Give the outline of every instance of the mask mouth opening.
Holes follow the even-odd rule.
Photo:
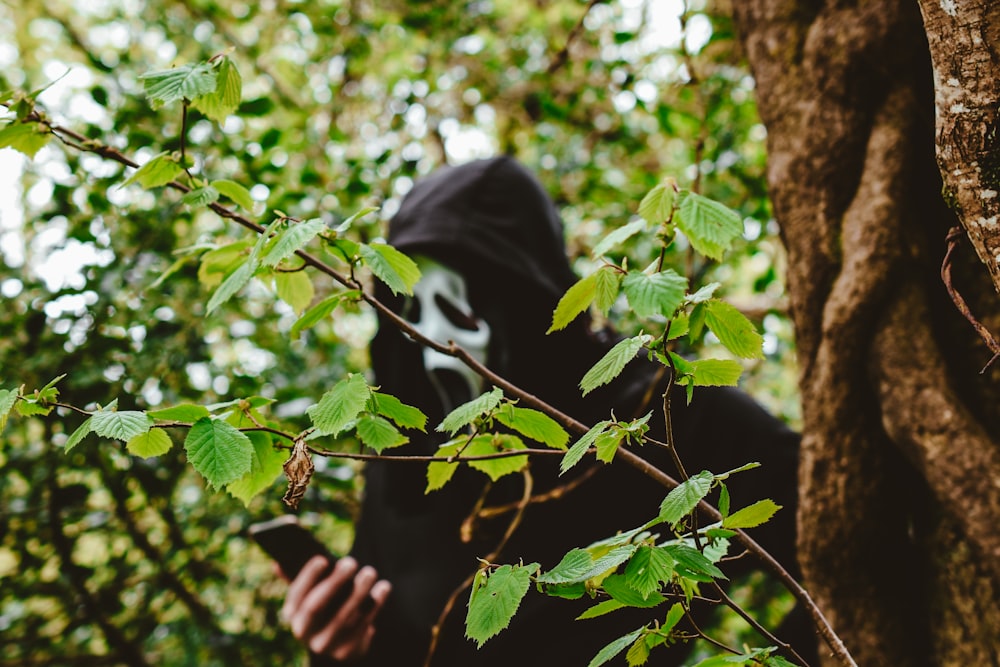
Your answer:
[[[459,406],[475,398],[474,390],[470,383],[470,378],[458,371],[446,368],[436,368],[427,372],[428,377],[442,404],[446,415]]]

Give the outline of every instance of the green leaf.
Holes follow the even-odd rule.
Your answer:
[[[630,584],[628,576],[615,574],[610,576],[603,580],[602,585],[603,589],[614,599],[626,606],[642,608],[652,608],[664,602],[666,599],[660,592],[650,591],[644,596]]]
[[[560,476],[574,466],[581,460],[595,440],[611,426],[613,422],[609,420],[604,420],[596,424],[569,449],[563,457],[560,466]]]
[[[402,428],[415,428],[425,432],[427,417],[419,408],[408,405],[391,395],[373,391],[371,395],[371,410],[393,421]]]
[[[511,403],[504,403],[496,414],[496,418],[503,424],[527,437],[544,444],[552,449],[566,450],[569,437],[568,432],[549,416],[537,410],[518,407]]]
[[[210,314],[246,286],[253,277],[259,267],[257,260],[250,257],[225,278],[209,299],[206,309],[206,314]]]
[[[739,510],[724,518],[722,524],[724,527],[733,529],[750,528],[758,526],[768,521],[781,507],[773,501],[769,499],[763,499]]]
[[[347,377],[339,382],[321,397],[320,401],[306,410],[316,429],[317,435],[334,435],[342,431],[354,422],[365,406],[370,396],[371,391],[363,375],[353,373],[349,373]]]
[[[596,282],[594,305],[602,314],[607,315],[611,308],[617,300],[620,292],[624,276],[620,271],[608,266],[603,266],[594,273]]]
[[[468,605],[468,611],[466,621],[466,637],[475,641],[480,648],[489,639],[507,627],[517,610],[530,585],[530,576],[539,569],[537,562],[523,566],[503,565],[487,576],[485,569],[480,570],[477,574]]]
[[[165,70],[161,70],[144,73],[137,78],[143,82],[146,95],[154,109],[179,100],[191,100],[216,90],[217,82],[216,74],[209,63],[202,62],[195,64],[189,64]]]
[[[673,209],[676,194],[674,186],[675,182],[673,179],[665,179],[661,183],[653,187],[641,200],[638,209],[639,215],[650,224],[659,225],[670,219]]]
[[[556,584],[575,583],[587,580],[585,575],[591,571],[594,561],[592,555],[584,549],[574,548],[565,554],[555,567],[537,577],[539,583]]]
[[[460,463],[444,461],[438,462],[436,461],[429,463],[427,470],[427,485],[425,489],[425,494],[441,488],[451,479],[458,467]],[[447,458],[457,454],[465,443],[465,438],[455,441],[451,441],[440,446],[434,454],[435,458]]]
[[[641,545],[625,568],[625,573],[629,586],[644,598],[658,591],[663,583],[669,582],[672,576],[674,568],[674,560],[663,548]]]
[[[23,398],[17,403],[14,409],[21,417],[28,417],[38,415],[46,415],[50,414],[54,406],[48,405],[41,405],[34,398]]]
[[[703,471],[691,477],[670,491],[660,506],[658,518],[662,521],[675,525],[695,508],[699,502],[707,496],[714,480],[714,475],[709,471]]]
[[[703,574],[714,578],[727,579],[723,572],[703,554],[697,550],[684,544],[670,544],[662,546],[675,561],[678,568],[684,568],[690,572]]]
[[[553,314],[552,323],[546,333],[550,333],[563,329],[581,313],[587,310],[596,296],[597,275],[594,273],[578,281],[566,291],[559,301]]]
[[[92,432],[92,417],[88,417],[69,437],[65,445],[65,452],[67,453],[77,445],[88,435]]]
[[[671,269],[649,275],[638,271],[630,271],[624,278],[622,287],[630,306],[640,318],[650,318],[658,315],[668,318],[672,317],[679,306],[683,303],[688,280]]]
[[[209,186],[194,189],[185,194],[181,199],[182,203],[192,208],[207,206],[217,201],[220,193],[213,187]]]
[[[503,398],[503,391],[499,388],[494,388],[493,390],[459,406],[452,410],[436,428],[437,432],[445,432],[452,436],[461,429],[470,424],[481,415],[494,410]]]
[[[736,386],[744,368],[737,360],[710,359],[694,360],[690,365],[694,386]]]
[[[640,628],[615,640],[602,648],[594,658],[589,662],[587,667],[598,667],[610,661],[638,639],[642,634],[645,628]]]
[[[364,415],[357,419],[357,433],[362,442],[379,454],[387,449],[405,444],[409,439],[398,431],[396,427],[386,419],[378,416]]]
[[[579,385],[585,395],[599,386],[610,382],[618,376],[627,364],[633,360],[640,349],[652,340],[652,336],[643,334],[621,340],[615,345],[584,375]]]
[[[742,235],[744,230],[742,218],[738,213],[718,202],[696,193],[688,193],[682,198],[675,217],[678,227],[688,238],[693,248],[700,253],[714,259],[721,259],[724,252],[730,248],[733,240]]]
[[[725,347],[738,357],[749,359],[763,359],[763,339],[748,318],[732,305],[726,302],[713,299],[705,303],[705,322],[708,327],[719,339]]]
[[[239,241],[217,248],[208,251],[201,255],[198,273],[198,279],[202,286],[209,289],[220,284],[225,276],[232,272],[249,257],[252,244],[246,241]]]
[[[192,99],[192,106],[200,111],[207,117],[220,124],[224,123],[228,116],[236,111],[241,101],[242,93],[242,79],[236,67],[228,57],[223,57],[216,68],[216,83],[212,92],[200,95]]]
[[[136,436],[148,432],[154,422],[153,418],[140,411],[99,411],[92,414],[91,418],[92,424],[92,430],[100,436],[126,442]]]
[[[720,513],[724,518],[729,515],[730,507],[730,495],[726,484],[720,481],[719,485],[720,487],[720,495],[718,503],[718,508]]]
[[[585,620],[599,617],[628,606],[614,599],[607,599],[589,608],[574,619],[577,620]]]
[[[0,149],[8,147],[26,155],[29,159],[33,159],[38,151],[48,143],[52,133],[42,130],[38,123],[10,123],[0,131]]]
[[[253,445],[249,438],[237,429],[221,420],[204,417],[193,424],[185,440],[184,445],[190,463],[207,481],[212,487],[222,487],[241,478],[251,471]]]
[[[154,156],[135,171],[120,187],[124,187],[134,182],[139,184],[143,189],[150,189],[165,185],[171,182],[183,172],[179,154],[164,151]]]
[[[255,207],[255,202],[247,189],[243,185],[231,180],[221,179],[213,181],[209,184],[222,195],[228,198],[245,210],[249,212],[253,211]]]
[[[6,390],[0,390],[0,432],[1,434],[7,422],[9,414],[11,410],[17,401],[19,395],[17,390]]]
[[[282,474],[286,455],[283,451],[274,447],[272,439],[269,434],[261,432],[250,432],[246,434],[252,443],[250,472],[227,486],[227,491],[246,505],[257,495],[274,484],[275,480]]]
[[[394,294],[402,293],[407,294],[412,294],[413,288],[420,277],[420,272],[416,263],[406,255],[386,243],[360,244],[359,251],[360,255],[367,265],[378,278],[387,285]]]
[[[262,264],[273,267],[303,248],[320,233],[326,229],[326,224],[322,219],[316,218],[299,223],[292,223],[280,234],[269,243],[267,251],[261,260]]]
[[[647,228],[647,220],[641,219],[629,223],[621,227],[615,229],[604,237],[593,249],[590,254],[594,257],[599,257],[605,254],[612,248],[622,243],[637,233],[645,232]]]
[[[525,449],[522,441],[515,436],[507,434],[485,434],[474,437],[464,451],[462,456],[481,456],[494,454],[505,451],[515,451]],[[523,470],[528,464],[528,456],[513,456],[469,462],[470,467],[486,474],[495,482],[502,477]]]
[[[159,420],[192,423],[210,415],[209,410],[203,406],[192,404],[180,404],[175,406],[153,411],[147,411],[146,415]]]
[[[355,298],[361,294],[358,290],[349,290],[330,295],[319,302],[304,313],[293,325],[290,332],[290,337],[293,341],[298,338],[301,332],[312,327],[330,315],[343,300]]]
[[[604,463],[608,464],[612,462],[617,451],[624,439],[624,432],[616,424],[616,427],[598,435],[594,443],[596,459]]]
[[[306,309],[312,301],[315,293],[312,281],[308,273],[304,271],[296,271],[292,272],[277,272],[274,277],[277,296],[290,306],[295,313],[300,313]]]
[[[148,458],[162,455],[171,449],[173,442],[167,433],[162,428],[152,428],[145,432],[137,434],[130,438],[126,443],[126,448],[129,453],[144,458]]]

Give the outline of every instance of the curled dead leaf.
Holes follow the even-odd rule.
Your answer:
[[[293,509],[297,509],[299,503],[306,491],[315,467],[311,457],[306,447],[304,439],[297,439],[294,444],[292,452],[287,461],[282,465],[289,483],[288,488],[283,498],[284,502]]]

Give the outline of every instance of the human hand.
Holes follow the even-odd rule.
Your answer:
[[[297,577],[290,583],[282,611],[295,637],[304,642],[313,653],[334,658],[340,661],[349,661],[364,656],[368,651],[375,632],[374,620],[391,590],[390,582],[378,579],[377,571],[369,566],[359,568],[357,561],[349,556],[339,559],[331,572],[325,557],[315,556],[307,562]],[[349,590],[349,595],[342,603],[338,601]]]

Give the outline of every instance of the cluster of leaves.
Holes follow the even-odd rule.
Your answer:
[[[581,253],[590,246],[587,220],[626,218],[658,174],[712,162],[700,178],[702,193],[741,203],[741,215],[767,222],[761,151],[746,135],[757,121],[737,69],[713,68],[699,86],[712,100],[706,105],[663,80],[660,97],[639,96],[632,111],[618,109],[612,97],[645,80],[660,54],[626,55],[642,29],[619,24],[619,7],[598,5],[587,29],[575,31],[582,7],[573,1],[527,12],[516,0],[470,11],[463,3],[423,8],[394,2],[359,16],[326,5],[230,7],[227,3],[154,3],[140,16],[123,6],[83,9],[59,2],[20,4],[6,28],[21,53],[0,78],[11,121],[0,130],[0,144],[37,160],[26,168],[25,266],[7,260],[0,350],[2,426],[0,500],[5,531],[0,552],[0,627],[5,635],[2,659],[74,662],[95,655],[124,662],[270,663],[302,650],[276,619],[281,590],[264,558],[240,536],[250,518],[283,510],[278,496],[258,491],[273,483],[287,443],[341,440],[343,450],[365,444],[380,452],[400,442],[396,426],[414,427],[418,418],[360,381],[366,368],[363,331],[371,324],[357,308],[361,283],[336,290],[301,271],[305,249],[353,271],[361,265],[402,293],[417,277],[377,239],[382,221],[369,214],[375,197],[388,215],[406,183],[446,159],[462,159],[458,131],[476,130],[533,167],[566,210],[570,245]],[[453,421],[482,430],[472,439],[441,425],[453,438],[427,473],[430,489],[446,483],[459,455],[493,477],[524,462],[517,436],[488,434],[493,421],[557,450],[570,444],[535,414],[503,399]],[[355,490],[352,464],[318,465],[307,503],[324,538],[347,545]],[[75,244],[110,252],[113,259],[84,266],[78,281],[50,284],[36,268],[47,252]],[[91,73],[67,100],[49,85],[24,94],[28,81],[46,81],[52,61]],[[264,208],[275,212],[262,235],[247,241],[217,215],[223,205],[255,219]],[[597,443],[633,436],[640,424],[613,424]],[[715,60],[726,62],[727,19],[718,18]],[[551,69],[567,36],[576,35],[571,58]],[[56,121],[81,130],[76,136],[53,141]],[[629,253],[643,266],[643,235],[636,232]],[[112,158],[139,150],[131,174]],[[330,393],[342,391],[354,408],[340,414]],[[765,242],[737,258],[737,264],[767,250]],[[62,229],[62,240],[45,245],[53,229]],[[778,284],[771,273],[756,279],[763,285]],[[682,139],[665,150],[662,135]],[[230,493],[203,493],[206,483]],[[97,436],[102,446],[77,444]],[[163,60],[192,64],[164,68]]]

